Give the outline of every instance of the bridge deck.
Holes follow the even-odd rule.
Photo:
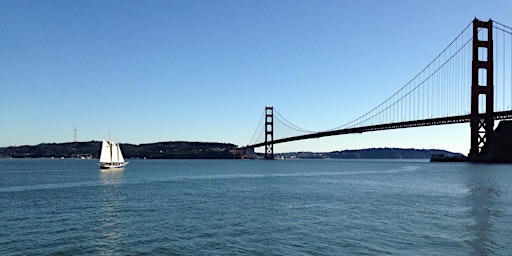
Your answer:
[[[403,122],[367,126],[326,131],[303,135],[296,136],[274,140],[272,143],[275,144],[308,139],[325,137],[346,134],[362,133],[364,132],[386,130],[405,128],[452,124],[470,122],[470,115],[454,116],[450,117],[427,119]],[[494,112],[494,119],[497,120],[512,119],[512,110],[510,111]],[[254,148],[264,146],[264,142],[247,146]]]

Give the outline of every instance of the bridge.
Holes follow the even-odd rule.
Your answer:
[[[423,69],[397,91],[380,104],[361,116],[341,126],[322,131],[309,131],[290,122],[272,107],[266,107],[259,124],[247,148],[253,152],[256,147],[264,147],[264,159],[274,159],[273,149],[275,144],[301,140],[331,136],[395,129],[463,123],[470,123],[470,148],[469,159],[477,162],[482,149],[491,139],[495,121],[499,120],[512,119],[512,28],[494,20],[482,21],[475,18],[456,36],[454,40]],[[281,137],[276,136],[275,125],[287,129]]]

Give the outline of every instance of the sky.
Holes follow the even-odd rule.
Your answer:
[[[510,26],[511,1],[505,0],[483,2],[466,0],[394,1],[367,0],[357,1],[255,0],[129,1],[100,0],[48,1],[2,0],[0,4],[0,147],[74,141],[76,128],[78,141],[100,140],[109,137],[119,142],[137,144],[164,141],[194,141],[231,143],[241,146],[248,144],[266,106],[273,106],[288,120],[301,127],[311,130],[325,130],[345,124],[370,110],[400,88],[425,66],[443,49],[476,17],[482,20],[492,19]],[[414,128],[330,137],[275,145],[275,152],[306,151],[328,151],[377,147],[432,148],[449,150],[466,154],[469,150],[469,123],[434,127]]]

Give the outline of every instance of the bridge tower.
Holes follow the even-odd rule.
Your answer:
[[[477,161],[480,153],[484,145],[490,141],[494,126],[493,112],[494,100],[493,53],[492,19],[486,22],[475,19],[473,21],[473,47],[472,70],[471,110],[470,124],[471,130],[471,146],[469,156],[470,160]],[[488,33],[482,38],[478,38],[478,33],[481,29]],[[485,109],[485,112],[480,113],[480,109]]]
[[[273,148],[273,138],[274,132],[273,134],[274,129],[273,124],[273,107],[266,107],[265,112],[265,144],[264,142],[265,148],[265,152],[264,157],[266,160],[270,160],[274,159]]]

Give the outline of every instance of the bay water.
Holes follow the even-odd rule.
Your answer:
[[[301,160],[269,161],[233,160],[131,160],[129,165],[121,171],[100,171],[96,160],[64,159],[0,159],[0,255],[512,255],[512,164],[431,163],[421,160]]]

